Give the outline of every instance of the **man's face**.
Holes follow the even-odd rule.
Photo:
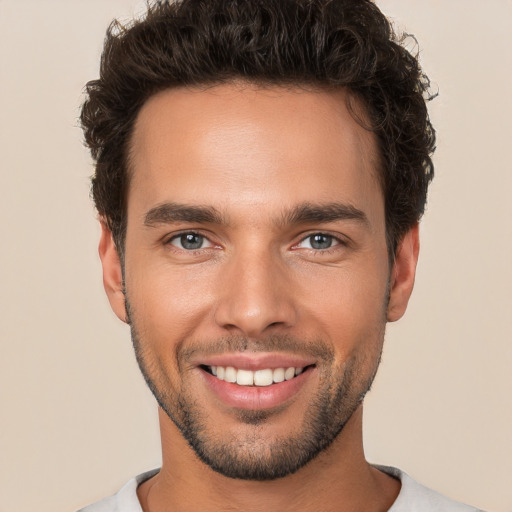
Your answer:
[[[159,403],[203,461],[226,476],[250,479],[271,479],[296,471],[331,443],[356,410],[374,378],[382,347],[391,282],[386,243],[383,195],[377,179],[376,146],[373,136],[358,125],[346,109],[344,94],[275,88],[263,90],[250,86],[223,85],[206,90],[174,89],[156,95],[143,106],[134,129],[130,158],[132,177],[129,189],[125,261],[126,300],[137,357],[145,377]],[[110,298],[119,317],[124,317],[124,302]]]

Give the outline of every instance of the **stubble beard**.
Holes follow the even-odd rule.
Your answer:
[[[145,381],[161,407],[178,428],[185,439],[200,459],[213,470],[229,478],[261,481],[277,479],[293,474],[328,448],[339,435],[370,389],[380,362],[385,322],[379,331],[378,354],[366,354],[363,361],[354,358],[346,361],[341,368],[333,365],[334,355],[332,349],[321,340],[306,343],[288,336],[274,336],[257,342],[257,351],[271,351],[277,347],[289,349],[298,353],[314,355],[319,364],[316,369],[320,372],[318,391],[308,406],[300,427],[295,435],[269,440],[264,434],[266,423],[280,413],[279,408],[268,410],[237,410],[236,419],[244,426],[242,434],[227,439],[215,433],[204,410],[187,391],[187,385],[182,385],[180,390],[174,389],[167,378],[160,362],[151,358],[147,350],[148,344],[141,336],[137,328],[133,310],[126,299],[126,306],[136,358]],[[250,341],[239,337],[228,337],[213,343],[201,344],[202,349],[214,347],[217,352],[223,347],[227,351],[246,350]],[[178,367],[184,366],[190,351],[177,350]]]

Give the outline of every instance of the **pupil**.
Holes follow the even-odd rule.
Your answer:
[[[182,246],[186,249],[199,249],[202,245],[203,240],[201,235],[193,234],[186,234],[181,236],[181,240]]]
[[[330,236],[319,234],[317,234],[312,236],[311,242],[311,246],[315,249],[326,249],[330,247],[332,243],[332,237]]]

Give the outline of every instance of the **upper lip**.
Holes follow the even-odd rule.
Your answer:
[[[208,356],[197,360],[195,363],[198,366],[212,366],[233,367],[239,369],[254,371],[264,369],[269,369],[295,367],[303,368],[315,364],[313,359],[298,355],[275,353],[267,353],[245,352],[243,353],[233,353]]]

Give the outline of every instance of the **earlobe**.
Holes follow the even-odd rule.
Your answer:
[[[406,311],[407,305],[413,289],[417,263],[419,252],[419,228],[417,223],[404,236],[398,246],[396,255],[391,274],[390,289],[390,294],[387,312],[387,321],[392,322],[399,320]]]
[[[123,280],[123,275],[121,262],[112,235],[111,231],[104,220],[100,219],[101,229],[101,235],[98,249],[103,269],[103,280],[104,288],[112,308],[117,317],[124,322],[128,324],[126,310]]]

